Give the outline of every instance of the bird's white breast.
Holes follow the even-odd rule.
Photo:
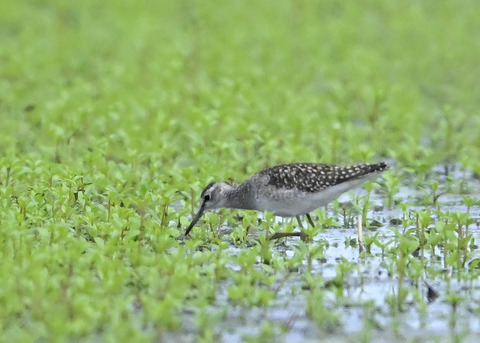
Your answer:
[[[256,209],[262,211],[269,211],[274,213],[279,216],[289,217],[307,214],[318,208],[326,205],[337,198],[342,194],[358,186],[375,175],[370,174],[357,179],[344,182],[327,188],[321,191],[312,193],[302,192],[295,190],[289,190],[281,189],[273,191],[271,194],[261,194],[256,197]]]

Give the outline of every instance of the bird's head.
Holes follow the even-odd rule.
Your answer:
[[[200,207],[197,213],[192,220],[185,233],[187,236],[194,226],[205,212],[219,208],[224,207],[227,193],[232,189],[232,186],[222,182],[213,182],[206,186],[201,195],[201,200]]]

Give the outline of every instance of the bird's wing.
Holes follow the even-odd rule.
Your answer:
[[[284,164],[265,169],[256,174],[264,180],[265,185],[272,186],[278,189],[292,189],[309,193],[319,192],[327,188],[338,184],[356,179],[371,173],[384,171],[387,167],[385,163],[373,164],[360,164],[348,166],[340,166],[311,163],[294,163],[292,164]]]

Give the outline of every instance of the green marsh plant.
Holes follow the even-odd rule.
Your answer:
[[[340,318],[338,313],[330,306],[328,298],[328,292],[320,287],[316,286],[310,291],[305,296],[307,305],[306,306],[306,312],[309,317],[324,331],[328,333],[333,332],[339,328],[340,324]],[[318,285],[317,281],[314,282]]]
[[[257,259],[261,248],[257,245],[248,250],[242,250],[232,262],[237,264],[240,269],[239,271],[231,271],[230,276],[232,278],[233,284],[228,287],[228,293],[230,301],[235,304],[243,306],[268,306],[276,294],[270,288],[277,279],[277,276],[270,274],[271,269],[266,265],[262,264],[257,264]]]
[[[386,189],[387,203],[387,208],[391,209],[394,205],[394,198],[398,193],[400,190],[400,185],[401,179],[399,175],[393,171],[385,171],[387,172],[383,173],[384,183]]]
[[[388,303],[393,314],[401,312],[406,309],[406,302],[409,292],[407,288],[405,288],[406,279],[409,275],[408,267],[411,261],[413,252],[419,249],[419,239],[413,231],[409,231],[404,234],[400,233],[397,229],[393,228],[392,229],[395,234],[397,242],[397,247],[391,248],[392,258],[392,268],[389,276],[397,278],[397,282],[396,293],[395,291],[386,298],[386,302]]]

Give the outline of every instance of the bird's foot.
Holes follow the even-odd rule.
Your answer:
[[[288,233],[284,232],[278,232],[269,237],[270,240],[281,239],[281,238],[290,237],[300,237],[305,243],[308,239],[308,236],[302,231],[298,232],[292,232]]]

